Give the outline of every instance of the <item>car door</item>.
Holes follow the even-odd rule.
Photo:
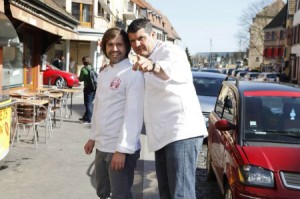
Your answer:
[[[229,131],[221,131],[215,128],[211,128],[211,141],[211,151],[212,165],[217,173],[218,178],[222,181],[222,177],[225,169],[226,163],[226,156],[228,156],[227,152],[232,142],[232,137],[233,133]],[[218,98],[214,112],[215,116],[215,122],[221,119],[225,119],[234,124],[236,124],[236,117],[237,105],[236,100],[234,94],[229,87],[223,85]]]

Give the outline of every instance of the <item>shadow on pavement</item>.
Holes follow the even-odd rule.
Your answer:
[[[206,169],[200,168],[198,168],[196,172],[196,198],[199,199],[221,199],[221,192],[218,186],[218,185],[217,181],[207,181],[207,174]]]

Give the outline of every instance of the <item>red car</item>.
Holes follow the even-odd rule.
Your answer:
[[[208,137],[207,168],[208,179],[216,179],[224,198],[237,199],[300,199],[300,160],[299,156],[300,152],[300,89],[296,87],[274,83],[265,83],[244,81],[244,82],[234,81],[224,81],[220,90],[214,109],[209,116]]]
[[[47,63],[46,65],[46,69],[47,70],[43,71],[43,84],[46,85],[54,85],[58,87],[70,87],[68,88],[76,87],[80,85],[79,80],[77,75],[69,72],[63,71],[59,69],[54,66]]]

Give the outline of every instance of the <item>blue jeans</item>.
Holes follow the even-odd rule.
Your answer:
[[[103,152],[96,150],[95,166],[97,186],[97,195],[101,198],[99,199],[104,199],[110,196],[112,192],[111,199],[132,199],[132,195],[131,188],[133,184],[134,178],[134,170],[136,166],[136,163],[140,156],[140,149],[133,154],[126,154],[125,166],[123,170],[117,171],[111,169],[111,162],[113,153],[109,153]]]
[[[161,149],[155,152],[155,159],[156,173],[158,182],[158,186],[160,197],[160,199],[196,199],[195,187],[196,169],[197,165],[198,155],[202,148],[203,137],[196,137],[193,138],[182,140],[171,143],[167,145]]]
[[[95,91],[87,89],[84,89],[84,102],[85,108],[86,110],[84,115],[83,118],[86,121],[91,122],[92,115],[93,109],[93,101],[95,97]]]

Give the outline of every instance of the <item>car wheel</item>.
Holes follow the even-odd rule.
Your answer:
[[[226,184],[224,188],[224,199],[232,199],[233,197],[232,196],[232,192],[228,184]]]
[[[55,84],[58,88],[65,88],[66,86],[66,81],[62,78],[60,77],[56,79]]]
[[[207,175],[207,179],[208,181],[213,180],[217,179],[216,178],[214,172],[212,168],[211,161],[211,157],[209,152],[209,148],[207,151],[206,165]]]

